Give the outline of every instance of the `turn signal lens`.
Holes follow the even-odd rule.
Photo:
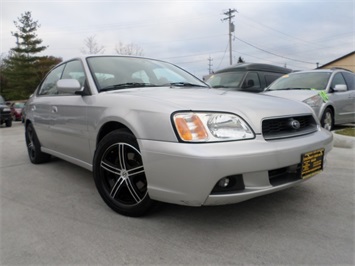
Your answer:
[[[194,114],[179,114],[174,117],[176,128],[178,133],[180,137],[183,141],[205,141],[208,139],[208,135],[202,122],[198,116]]]

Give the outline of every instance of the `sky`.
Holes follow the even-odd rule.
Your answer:
[[[232,35],[232,56],[233,64],[237,63],[239,56],[246,62],[264,63],[287,67],[296,70],[313,69],[334,60],[355,50],[355,0],[213,0],[110,0],[36,0],[19,1],[13,0],[0,0],[0,52],[3,57],[16,45],[16,38],[11,34],[17,31],[14,22],[26,12],[30,10],[33,20],[41,24],[36,34],[48,48],[42,54],[61,58],[65,60],[81,55],[85,45],[85,39],[93,37],[97,44],[104,47],[104,54],[115,54],[115,48],[120,42],[126,44],[133,43],[141,48],[145,57],[156,58],[176,64],[199,77],[209,74],[210,69],[214,71],[230,66],[229,41],[229,27],[226,13],[229,9],[234,10],[232,21],[235,29]]]

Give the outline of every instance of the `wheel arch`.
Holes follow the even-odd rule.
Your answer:
[[[333,119],[334,124],[335,122],[335,109],[333,105],[331,104],[330,104],[326,106],[323,111],[322,114],[323,115],[326,110],[329,109],[330,109],[331,113],[332,111]]]
[[[125,125],[119,122],[115,121],[111,121],[109,122],[105,122],[107,123],[103,124],[98,132],[98,134],[96,140],[96,148],[100,142],[106,135],[115,130],[121,129],[126,131],[134,135],[134,133]]]
[[[323,117],[324,113],[327,109],[330,109],[333,115],[333,119],[335,115],[335,109],[333,104],[328,102],[326,105],[322,106],[321,111],[320,109],[319,119],[321,119]]]

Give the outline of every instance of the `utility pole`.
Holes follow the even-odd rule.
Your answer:
[[[209,74],[212,74],[212,68],[213,64],[212,63],[213,59],[210,57],[208,58],[209,64],[208,63],[209,69]]]
[[[235,28],[234,25],[231,20],[232,20],[233,16],[234,17],[236,16],[232,14],[238,11],[234,9],[230,9],[226,12],[224,12],[224,15],[228,16],[227,17],[221,20],[224,21],[228,20],[229,24],[229,47],[230,61],[230,65],[232,65],[232,32],[234,32]]]

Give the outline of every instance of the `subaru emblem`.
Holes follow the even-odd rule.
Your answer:
[[[290,126],[294,129],[299,129],[300,127],[300,122],[296,120],[291,120],[290,122]]]

